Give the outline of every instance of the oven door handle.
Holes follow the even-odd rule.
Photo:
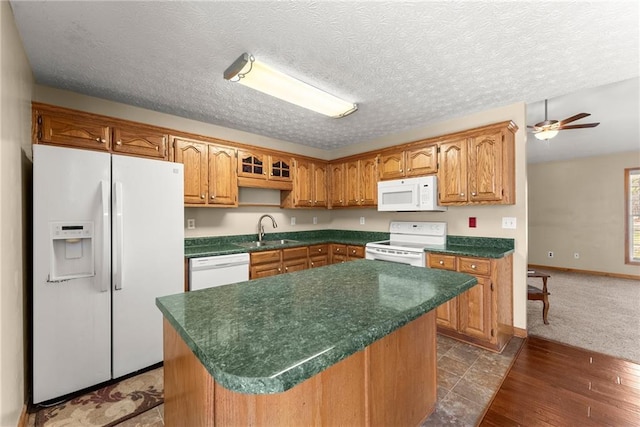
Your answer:
[[[384,254],[372,251],[367,251],[366,253],[367,257],[365,258],[376,260],[386,261],[398,263],[409,264],[413,261],[417,259],[421,259],[424,255],[417,253],[413,254],[404,254],[399,257],[394,255]]]

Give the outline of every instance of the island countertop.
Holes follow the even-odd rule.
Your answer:
[[[165,317],[215,380],[227,389],[241,393],[264,394],[283,392],[353,354],[475,285],[478,280],[468,274],[369,260],[360,260],[229,285],[157,298],[156,303]]]

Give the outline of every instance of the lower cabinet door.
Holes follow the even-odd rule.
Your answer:
[[[255,279],[272,276],[279,275],[282,271],[282,265],[279,261],[277,262],[268,263],[253,265],[251,265],[250,272],[250,279]]]
[[[457,297],[459,302],[458,307],[458,327],[460,332],[469,336],[488,341],[492,339],[491,312],[491,298],[492,294],[491,287],[491,279],[484,277],[477,277],[478,284]]]
[[[458,301],[457,297],[444,303],[437,307],[436,312],[436,317],[437,325],[440,327],[446,328],[454,331],[457,330],[457,311]]]
[[[288,273],[308,269],[309,267],[308,258],[303,258],[299,259],[288,260],[283,262],[284,269],[284,273]]]
[[[324,254],[326,255],[319,255],[311,257],[310,258],[310,268],[314,268],[328,265],[329,263],[329,258],[328,254]]]

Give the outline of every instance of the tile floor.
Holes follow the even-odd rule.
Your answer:
[[[438,334],[438,401],[435,411],[422,426],[426,427],[435,426],[450,426],[465,427],[477,425],[494,394],[498,389],[517,352],[525,340],[514,337],[507,346],[502,354],[497,354],[442,336]],[[119,424],[118,427],[163,427],[163,405],[160,406],[129,420]]]

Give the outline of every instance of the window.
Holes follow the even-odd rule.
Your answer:
[[[625,252],[626,257],[624,261],[628,264],[640,264],[640,168],[625,169],[625,194],[626,216],[625,220],[626,228],[626,236],[625,241],[626,245]]]

